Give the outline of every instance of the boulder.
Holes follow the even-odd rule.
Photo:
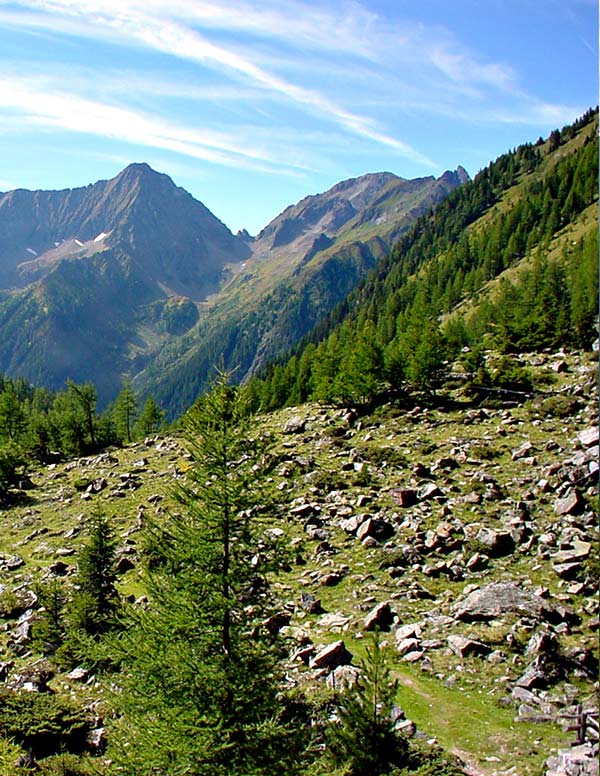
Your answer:
[[[363,523],[359,527],[356,534],[358,539],[362,541],[368,538],[372,538],[379,542],[383,542],[394,536],[394,529],[391,523],[379,518],[369,518]]]
[[[67,678],[73,681],[79,682],[83,682],[87,681],[90,675],[88,670],[82,667],[75,667],[67,676]]]
[[[323,612],[321,601],[317,598],[309,593],[303,592],[301,595],[301,600],[300,604],[301,608],[309,614],[319,614]]]
[[[530,456],[533,450],[531,442],[527,441],[516,450],[513,453],[511,457],[513,461],[525,458]]]
[[[86,739],[87,748],[95,754],[100,754],[104,752],[107,742],[105,727],[99,727],[90,731],[87,736]]]
[[[327,676],[326,683],[329,688],[333,690],[343,691],[348,689],[352,689],[356,684],[360,675],[360,669],[354,666],[348,665],[339,665]]]
[[[390,494],[395,503],[399,506],[405,508],[415,505],[418,500],[418,495],[416,490],[411,488],[402,488],[398,489],[390,490]]]
[[[399,640],[396,645],[398,653],[401,656],[418,651],[420,646],[420,641],[414,637]]]
[[[593,426],[583,431],[578,434],[577,439],[582,446],[586,448],[594,446],[599,444],[600,440],[600,428],[597,426]]]
[[[421,500],[438,499],[443,497],[444,495],[443,491],[440,489],[438,485],[433,482],[428,482],[419,488],[418,495],[419,499]]]
[[[564,549],[557,552],[552,555],[552,561],[559,564],[566,563],[572,563],[584,560],[589,557],[592,547],[592,543],[580,540],[572,540],[570,548]]]
[[[363,523],[368,519],[369,519],[369,515],[362,513],[364,514],[353,515],[341,521],[340,526],[345,532],[351,534],[355,534]]]
[[[559,619],[556,611],[551,607],[549,603],[533,593],[526,590],[516,583],[512,582],[496,582],[474,590],[467,595],[453,607],[453,613],[459,619],[465,621],[473,621],[494,619],[508,613],[540,619],[546,619],[552,622]]]
[[[511,554],[515,548],[515,542],[511,535],[508,531],[499,531],[484,527],[477,533],[476,540],[486,549],[486,554],[492,557],[502,557]]]
[[[26,564],[23,558],[17,555],[14,555],[5,560],[4,565],[7,571],[14,571],[20,568]]]
[[[406,639],[416,637],[420,637],[421,633],[421,623],[408,623],[410,624],[405,624],[398,627],[395,632],[395,639],[398,644]]]
[[[481,553],[477,552],[468,559],[466,563],[466,567],[468,571],[473,572],[480,571],[484,569],[488,566],[489,562],[489,556]]]
[[[565,496],[556,501],[554,507],[558,515],[569,515],[578,514],[584,510],[585,502],[579,491],[575,489],[570,489]]]
[[[346,665],[350,665],[352,661],[352,655],[346,647],[342,639],[332,643],[321,649],[317,653],[312,659],[309,666],[314,669],[334,669],[339,666]]]
[[[293,416],[288,419],[284,425],[282,432],[285,434],[290,434],[303,433],[305,429],[306,425],[305,419],[300,416]]]
[[[366,617],[364,623],[364,628],[366,631],[370,631],[378,629],[388,631],[394,620],[395,616],[390,606],[389,602],[382,602],[373,608]]]
[[[598,776],[599,770],[598,758],[591,745],[584,744],[566,749],[558,750],[556,756],[550,757],[546,762],[547,769],[544,776]]]
[[[465,657],[471,655],[486,655],[490,653],[491,649],[488,645],[473,639],[456,634],[451,634],[447,639],[449,647],[454,653],[460,657]]]
[[[517,679],[516,686],[530,690],[533,688],[538,689],[546,688],[550,683],[550,679],[548,675],[540,666],[532,665],[526,669],[522,676]]]

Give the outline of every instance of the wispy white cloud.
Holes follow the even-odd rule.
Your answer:
[[[310,13],[299,26],[302,30],[296,35],[296,25],[272,9],[267,12],[248,6],[237,13],[227,6],[204,2],[192,3],[180,0],[166,12],[164,4],[133,0],[42,0],[25,0],[23,4],[41,12],[38,16],[13,14],[10,19],[13,23],[50,29],[66,33],[113,40],[140,45],[152,50],[207,67],[219,69],[317,114],[355,134],[382,145],[423,164],[433,163],[407,143],[385,131],[373,117],[360,115],[319,91],[285,79],[238,52],[235,48],[215,43],[197,29],[185,24],[185,20],[225,24],[227,17],[230,27],[248,29],[260,26],[262,36],[276,36],[288,40],[301,38],[315,45],[325,46],[321,31],[327,26],[335,31],[340,25],[324,25],[323,14]],[[354,23],[347,20],[343,28],[353,27]],[[344,37],[344,48],[349,49],[349,41]]]
[[[139,112],[68,94],[41,90],[26,79],[5,78],[0,78],[0,106],[13,111],[13,121],[20,115],[28,124],[42,128],[58,128],[71,132],[78,132],[116,139],[137,145],[172,151],[191,157],[215,163],[270,172],[281,170],[290,173],[293,166],[270,157],[266,151],[227,135],[188,129]]]
[[[167,72],[154,78],[131,71],[103,71],[101,77],[92,65],[65,73],[50,64],[36,86],[17,78],[16,92],[9,89],[12,78],[0,82],[0,107],[17,110],[22,120],[36,126],[55,127],[113,138],[223,164],[287,171],[303,168],[310,153],[301,152],[307,119],[394,153],[424,167],[436,167],[422,151],[402,138],[402,119],[416,111],[470,122],[525,123],[573,118],[573,108],[545,102],[527,94],[520,85],[518,74],[505,63],[485,60],[443,28],[406,21],[400,17],[385,20],[356,0],[310,2],[301,0],[193,0],[83,0],[0,0],[0,24],[41,34],[96,41],[142,53],[164,56],[189,68],[203,78],[176,78]],[[151,98],[217,103],[237,110],[236,127],[228,134],[196,129],[197,120],[174,119],[175,112],[161,111],[161,119],[151,109]],[[277,139],[277,122],[268,120],[277,109],[279,117],[288,109],[301,112],[305,119],[287,145]],[[138,108],[123,107],[128,96]]]

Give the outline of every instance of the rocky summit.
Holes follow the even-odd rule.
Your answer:
[[[498,396],[474,403],[457,384],[435,400],[405,409],[389,404],[370,413],[310,404],[259,417],[259,433],[271,439],[272,486],[277,496],[269,531],[290,549],[287,569],[271,580],[280,608],[264,627],[287,636],[286,682],[314,693],[355,683],[370,631],[377,629],[398,681],[397,729],[416,740],[433,741],[458,757],[464,773],[479,776],[597,774],[597,659],[598,617],[598,529],[597,520],[598,432],[596,366],[594,357],[576,352],[521,355],[520,359],[534,374],[536,389],[530,398]],[[41,614],[35,586],[39,580],[73,581],[87,517],[101,506],[119,536],[117,568],[119,592],[143,607],[145,591],[140,587],[140,528],[149,515],[159,517],[174,508],[172,486],[185,478],[191,462],[180,437],[157,436],[94,456],[38,468],[0,513],[0,686],[74,697],[85,706],[92,721],[87,747],[101,752],[106,733],[102,718],[111,712],[106,678],[82,668],[63,673],[41,658],[31,640],[32,627]],[[584,712],[591,722],[581,734],[573,729]]]

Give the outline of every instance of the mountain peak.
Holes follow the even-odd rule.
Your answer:
[[[115,176],[113,180],[123,182],[161,180],[173,182],[166,174],[158,172],[144,162],[131,163]]]

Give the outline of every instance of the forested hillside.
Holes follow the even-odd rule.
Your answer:
[[[267,409],[301,402],[309,398],[366,404],[382,393],[402,391],[407,386],[433,392],[448,362],[466,345],[476,350],[492,346],[505,353],[563,346],[589,349],[597,333],[597,222],[596,213],[598,169],[597,112],[591,110],[573,125],[554,131],[546,141],[523,145],[499,158],[417,222],[358,288],[294,351],[288,362],[272,366],[263,379],[248,385],[255,405]],[[475,352],[470,365],[478,366]]]

